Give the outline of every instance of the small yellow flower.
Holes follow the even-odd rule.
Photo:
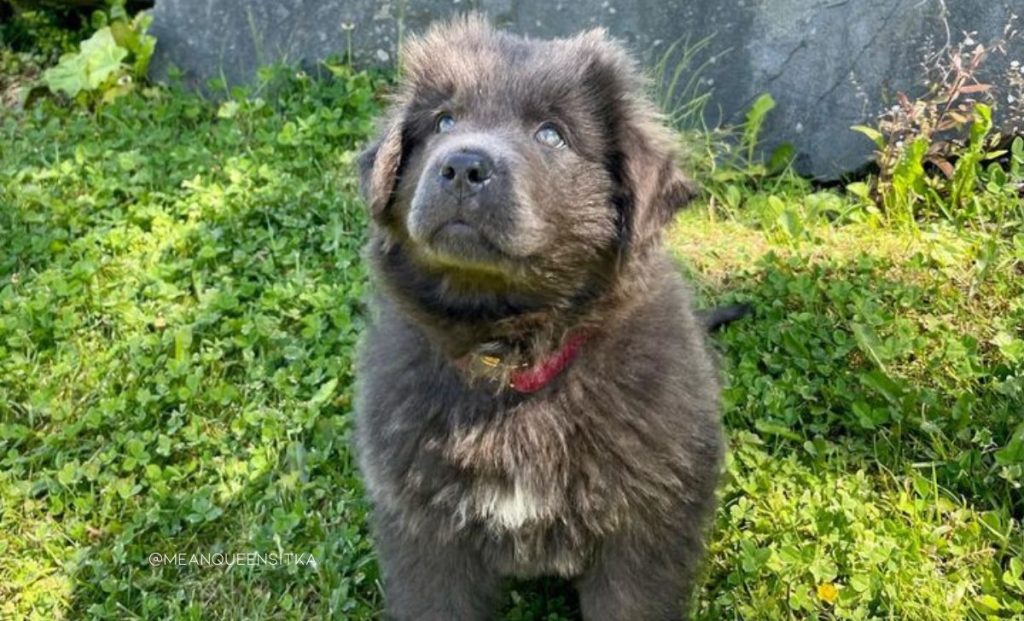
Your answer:
[[[817,595],[819,599],[833,605],[838,598],[839,592],[838,588],[832,583],[824,583],[817,586]]]

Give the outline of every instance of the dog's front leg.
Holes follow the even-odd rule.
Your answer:
[[[702,555],[702,539],[699,532],[684,526],[671,532],[623,534],[612,537],[605,541],[594,565],[575,582],[579,593],[582,614],[585,621],[678,621],[688,618],[687,607],[692,588],[695,569]]]
[[[429,536],[410,536],[377,528],[379,562],[383,573],[386,608],[385,618],[391,621],[490,621],[494,618],[500,587],[500,577],[483,563],[480,553],[465,541],[458,540],[442,543]]]

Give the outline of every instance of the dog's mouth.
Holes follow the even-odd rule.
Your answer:
[[[436,244],[445,240],[464,241],[487,244],[490,243],[479,229],[467,222],[461,218],[455,218],[442,223],[435,229],[431,235],[430,244]]]
[[[429,236],[427,242],[430,257],[441,263],[457,267],[498,270],[511,259],[481,228],[461,218],[456,217],[443,222],[434,229]]]

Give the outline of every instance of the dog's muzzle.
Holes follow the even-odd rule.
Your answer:
[[[456,196],[460,202],[465,198],[481,191],[490,182],[495,171],[494,162],[488,154],[481,150],[460,149],[450,153],[441,160],[437,180],[443,190]]]

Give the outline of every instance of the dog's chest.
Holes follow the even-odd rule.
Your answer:
[[[597,536],[612,529],[623,507],[600,491],[603,465],[580,437],[581,431],[573,425],[571,414],[550,407],[521,408],[434,439],[428,449],[438,454],[450,470],[445,482],[432,490],[430,504],[456,535],[474,537],[483,542],[495,561],[512,574],[528,575],[538,571],[569,576],[581,571],[590,544]]]
[[[511,482],[496,482],[488,477],[469,480],[451,515],[457,536],[468,535],[480,541],[486,555],[506,573],[526,577],[547,574],[573,576],[582,571],[588,555],[586,542],[592,540],[592,533],[573,511],[570,499],[572,492],[558,484],[543,485],[541,480],[520,474],[510,476]]]
[[[510,473],[510,483],[500,483],[496,481],[480,479],[473,481],[469,486],[467,492],[460,501],[457,511],[457,519],[462,522],[472,519],[482,522],[495,532],[514,532],[528,526],[532,526],[549,521],[561,506],[561,500],[549,489],[540,489],[536,482],[527,477]]]
[[[572,433],[565,425],[560,414],[549,409],[524,407],[487,419],[483,422],[449,431],[435,441],[435,449],[451,470],[455,489],[438,489],[442,502],[453,510],[453,517],[459,525],[482,524],[495,533],[506,533],[539,526],[558,519],[565,520],[567,512],[567,498],[575,481],[571,468],[570,442]]]

